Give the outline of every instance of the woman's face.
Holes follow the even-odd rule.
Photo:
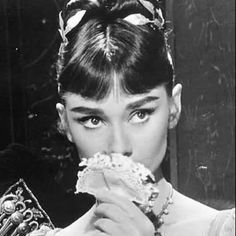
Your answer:
[[[169,97],[164,86],[160,86],[147,93],[140,95],[129,95],[120,92],[118,97],[111,92],[109,96],[100,101],[96,101],[84,98],[77,94],[69,93],[65,94],[65,107],[61,104],[57,104],[57,108],[62,122],[66,128],[68,137],[70,141],[74,142],[81,157],[89,158],[98,152],[104,152],[108,154],[113,153],[120,153],[128,156],[134,160],[143,164],[153,172],[159,167],[165,155],[167,144],[167,133],[169,127],[175,126],[180,112],[180,102],[181,86],[179,85],[175,89],[173,97]]]

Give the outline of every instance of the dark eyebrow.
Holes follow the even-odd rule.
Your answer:
[[[103,116],[104,114],[104,112],[100,109],[94,108],[90,108],[81,106],[79,107],[75,107],[69,110],[76,113],[83,113],[87,115],[94,115]]]
[[[138,108],[146,104],[151,102],[156,101],[160,98],[159,97],[153,96],[149,96],[147,97],[146,97],[137,101],[134,102],[127,105],[126,108],[131,110],[134,109]]]
[[[96,108],[92,108],[82,106],[76,107],[75,107],[69,110],[76,113],[83,113],[87,115],[93,115],[104,116],[105,114],[103,110],[101,109]],[[160,98],[158,97],[153,96],[149,96],[147,97],[146,97],[137,101],[131,103],[126,106],[127,107],[125,108],[130,110],[138,108],[146,104],[151,102],[156,101]]]

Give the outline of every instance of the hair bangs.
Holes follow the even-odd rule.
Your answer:
[[[67,50],[69,53],[65,53],[65,61],[63,70],[60,76],[59,81],[62,85],[61,93],[72,92],[91,99],[100,100],[106,97],[118,83],[119,89],[129,94],[140,94],[145,93],[154,88],[162,84],[167,85],[167,92],[171,94],[173,79],[173,68],[167,56],[167,51],[165,39],[162,32],[154,31],[150,31],[148,26],[134,26],[120,19],[113,20],[109,21],[101,19],[92,19],[82,26],[77,34],[72,34]]]
[[[71,69],[71,65],[63,71],[60,81],[61,80],[63,84],[63,77],[66,82],[68,82],[65,87],[65,81],[64,84],[65,88],[66,86],[66,90],[62,89],[61,93],[64,94],[65,92],[69,92],[77,94],[79,94],[84,97],[87,98],[96,100],[100,100],[107,96],[109,93],[111,89],[112,85],[112,73],[109,67],[109,70],[101,70],[101,67],[97,68],[92,66],[88,67],[84,67],[80,66],[77,63],[76,68]],[[67,79],[69,75],[70,80],[67,80]],[[91,64],[93,64],[92,61]]]

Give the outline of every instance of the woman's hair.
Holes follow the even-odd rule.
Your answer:
[[[155,27],[151,24],[139,25],[135,25],[123,19],[132,14],[140,14],[151,20],[152,16],[148,10],[143,7],[138,0],[78,0],[71,3],[62,13],[65,23],[76,11],[87,10],[81,21],[66,35],[67,43],[59,54],[58,64],[58,80],[61,96],[66,92],[75,93],[87,98],[99,100],[108,95],[114,85],[114,76],[115,74],[119,84],[123,91],[129,94],[142,94],[160,85],[165,85],[170,96],[173,84],[173,67],[170,59],[168,46],[166,40],[166,35],[163,29]],[[154,4],[159,2],[148,0]]]

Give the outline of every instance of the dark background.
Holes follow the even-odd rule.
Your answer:
[[[178,169],[178,184],[181,191],[193,197],[207,202],[211,205],[217,205],[224,208],[227,200],[230,202],[234,201],[235,181],[235,0],[200,0],[196,1],[192,0],[174,0],[173,8],[174,12],[175,40],[175,55],[177,79],[183,84],[183,107],[182,118],[178,128],[177,137]]]
[[[174,20],[168,24],[173,24],[174,28],[170,36],[174,54],[176,70],[176,81],[183,83],[183,110],[181,119],[172,142],[171,157],[176,159],[176,166],[172,163],[169,175],[180,191],[189,196],[206,203],[219,209],[228,208],[234,206],[235,196],[235,120],[235,65],[235,0],[173,0],[169,0],[166,5],[169,18]],[[10,143],[20,143],[32,149],[39,157],[57,160],[61,166],[55,177],[56,182],[61,183],[67,191],[70,187],[68,175],[70,167],[76,157],[73,147],[62,137],[56,132],[56,124],[57,116],[55,106],[57,99],[57,91],[53,64],[55,61],[60,39],[57,29],[57,15],[63,3],[63,0],[0,0],[0,150],[4,150]]]

